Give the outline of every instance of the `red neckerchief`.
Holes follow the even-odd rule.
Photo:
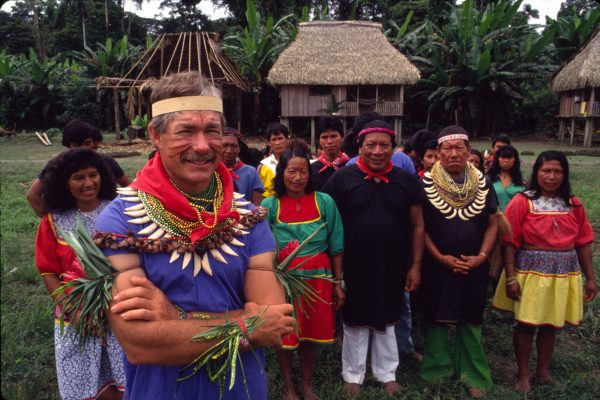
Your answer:
[[[361,158],[359,158],[356,164],[360,170],[366,174],[364,180],[369,180],[373,179],[382,181],[387,184],[389,181],[387,174],[392,170],[393,166],[391,160],[388,165],[383,172],[375,172],[370,169],[363,163]]]
[[[337,157],[331,162],[326,159],[323,153],[319,156],[318,161],[322,163],[324,165],[319,171],[319,173],[321,173],[326,170],[326,169],[331,167],[335,170],[339,170],[339,165],[348,161],[350,159],[349,158],[344,152],[340,152],[340,155]]]
[[[132,188],[140,190],[157,198],[165,209],[183,219],[190,221],[197,221],[198,217],[196,211],[190,204],[186,197],[175,188],[171,183],[165,170],[159,152],[137,173],[135,181],[130,185]],[[232,211],[233,191],[233,181],[228,169],[223,163],[219,163],[216,170],[223,184],[224,198],[221,206],[216,215],[217,222],[215,226],[219,227],[228,218],[239,220],[239,215],[237,211]],[[215,231],[214,229],[207,228],[201,225],[190,233],[190,242],[195,243]],[[213,226],[214,222],[214,217],[212,213],[202,212],[201,216],[205,225]]]
[[[244,165],[242,161],[238,160],[234,167],[233,168],[229,168],[230,173],[234,180],[239,180],[239,176],[238,174],[233,171],[235,171],[242,167]]]

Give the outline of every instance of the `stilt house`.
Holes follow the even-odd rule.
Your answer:
[[[394,127],[401,139],[402,121],[404,117],[404,87],[416,83],[420,77],[419,71],[407,58],[391,45],[383,33],[381,23],[362,21],[315,21],[300,23],[296,40],[283,51],[269,72],[268,79],[269,83],[280,88],[281,108],[281,122],[286,123],[293,118],[309,118],[311,122],[311,141],[314,145],[314,135],[315,119],[322,115],[331,114],[341,117],[346,128],[358,114],[369,111],[375,111],[383,115]]]
[[[555,73],[551,80],[551,89],[560,94],[559,123],[559,140],[564,141],[567,130],[570,136],[570,143],[573,144],[577,120],[585,124],[583,143],[585,147],[591,147],[593,137],[596,127],[600,128],[600,30],[598,30],[581,50],[577,53]]]

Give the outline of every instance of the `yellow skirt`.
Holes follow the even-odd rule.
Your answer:
[[[501,275],[493,301],[493,306],[498,309],[514,313],[516,322],[536,326],[549,325],[556,328],[564,327],[565,322],[574,325],[579,325],[583,318],[583,290],[582,279],[575,251],[565,252],[519,251],[517,261],[516,277],[521,289],[521,297],[519,301],[512,300],[506,294],[506,277],[504,271]]]

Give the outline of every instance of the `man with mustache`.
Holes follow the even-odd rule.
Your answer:
[[[98,238],[116,238],[116,245],[101,244],[112,265],[119,271],[108,316],[110,324],[126,354],[125,368],[127,379],[125,397],[130,399],[219,398],[221,386],[210,378],[206,367],[194,372],[188,365],[215,344],[216,340],[193,342],[192,337],[216,325],[234,321],[241,336],[235,386],[223,388],[223,399],[268,398],[262,346],[280,346],[282,335],[293,332],[295,320],[290,317],[292,306],[285,303],[284,293],[273,272],[275,242],[261,210],[235,198],[231,174],[221,162],[223,119],[221,93],[195,71],[163,77],[152,90],[152,117],[148,134],[159,152],[143,167],[132,185],[119,191],[121,195],[107,207],[97,222]],[[248,330],[248,318],[258,316],[263,321],[257,328]],[[178,382],[178,377],[191,376]],[[254,347],[256,355],[249,350]]]
[[[222,154],[222,161],[230,171],[234,180],[234,184],[236,191],[244,195],[246,199],[259,206],[263,198],[264,187],[256,170],[251,166],[244,164],[239,157],[242,145],[245,145],[242,140],[242,135],[239,131],[228,127],[224,129],[222,140],[223,151]]]

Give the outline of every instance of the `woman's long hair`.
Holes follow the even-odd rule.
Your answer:
[[[309,154],[308,150],[308,146],[304,140],[300,139],[292,139],[283,153],[280,158],[276,168],[276,174],[273,180],[275,195],[279,197],[287,193],[284,181],[284,172],[290,160],[295,157],[303,158],[306,160],[309,174],[307,185],[305,189],[305,193],[315,192],[316,188],[315,179],[311,171]]]
[[[567,159],[563,152],[552,150],[541,152],[535,161],[533,168],[531,179],[529,183],[529,190],[533,192],[531,196],[534,200],[538,198],[542,195],[542,189],[539,184],[537,177],[538,172],[544,163],[550,161],[558,161],[563,169],[563,181],[557,192],[558,196],[564,200],[566,204],[571,204],[570,200],[572,196],[569,178],[569,167]]]
[[[101,199],[112,200],[116,195],[116,182],[112,172],[100,154],[93,150],[82,148],[76,148],[62,153],[50,161],[41,179],[42,183],[41,196],[44,203],[44,208],[45,212],[54,211],[65,211],[76,208],[76,201],[66,185],[72,174],[83,169],[91,167],[96,168],[100,175],[101,181],[98,196]]]
[[[514,158],[515,162],[509,172],[513,184],[519,186],[524,186],[524,183],[520,167],[520,160],[518,152],[516,148],[510,145],[508,145],[500,148],[494,156],[494,160],[489,172],[488,171],[488,176],[493,183],[501,178],[499,176],[501,171],[500,162],[500,158]]]

